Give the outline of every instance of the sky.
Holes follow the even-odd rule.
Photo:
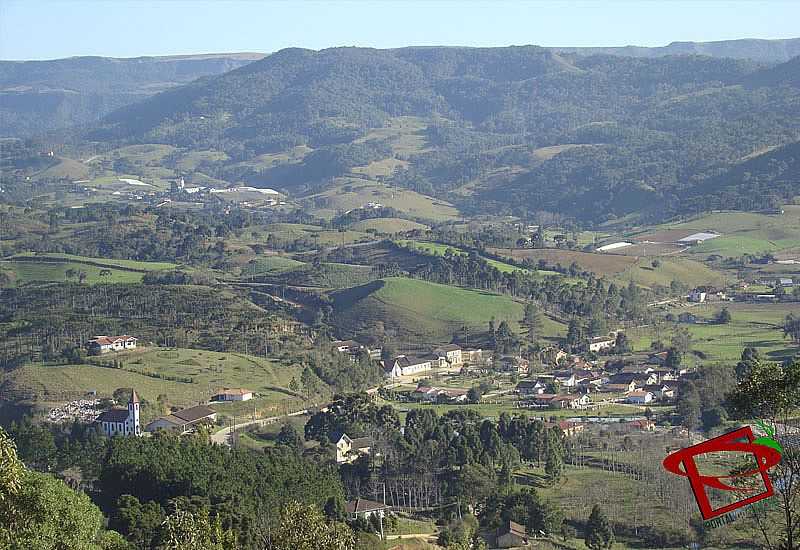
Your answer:
[[[359,46],[383,48],[419,45],[490,46],[534,44],[544,46],[660,46],[675,41],[708,41],[744,38],[791,38],[800,36],[800,2],[794,0],[780,1],[613,1],[456,1],[424,0],[296,1],[100,0],[0,0],[0,59],[49,59],[81,55],[122,57],[244,51],[270,53],[286,47],[323,48],[337,46]]]

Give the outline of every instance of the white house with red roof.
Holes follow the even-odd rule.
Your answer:
[[[90,353],[101,354],[113,351],[121,351],[135,349],[137,346],[138,339],[132,336],[127,335],[115,336],[96,336],[91,340],[86,343],[86,348]]]

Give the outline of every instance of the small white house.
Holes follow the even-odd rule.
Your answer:
[[[215,401],[247,401],[253,398],[253,391],[242,388],[225,388],[217,392],[217,394],[211,399]]]
[[[351,438],[346,434],[342,434],[336,444],[336,460],[339,464],[352,462],[360,456],[369,454],[373,443],[372,439],[367,437],[361,438]]]
[[[597,353],[603,351],[610,349],[614,346],[616,342],[616,338],[611,336],[601,337],[593,338],[589,341],[588,346],[589,351]]]
[[[707,297],[707,293],[699,289],[695,289],[688,295],[688,299],[690,302],[701,303],[705,302]]]
[[[653,401],[654,397],[652,393],[648,391],[631,391],[626,398],[626,402],[633,404],[637,404],[642,405],[647,404]]]
[[[349,519],[352,520],[359,518],[369,519],[373,515],[382,518],[389,509],[387,505],[374,501],[359,498],[345,503],[345,510]]]
[[[462,350],[458,345],[452,344],[451,344],[437,348],[434,352],[440,357],[444,357],[447,362],[452,365],[460,365],[463,363]]]

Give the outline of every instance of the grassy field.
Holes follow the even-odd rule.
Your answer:
[[[373,230],[381,234],[392,234],[415,230],[420,230],[424,231],[430,229],[427,225],[422,224],[412,221],[399,218],[374,218],[359,221],[351,226],[353,230],[362,231]]]
[[[398,243],[415,251],[430,255],[438,255],[443,256],[448,249],[458,254],[466,255],[469,253],[457,247],[445,244],[433,242],[426,242],[410,240],[399,240]],[[549,271],[524,269],[511,264],[488,258],[484,258],[489,264],[502,272],[507,273],[515,271],[524,271],[528,273],[538,273],[542,275],[553,275],[557,272]]]
[[[0,270],[11,273],[13,279],[12,283],[18,285],[33,281],[42,282],[59,282],[68,280],[67,271],[84,272],[86,276],[85,280],[86,284],[111,283],[133,283],[140,282],[145,272],[177,268],[176,264],[161,262],[143,262],[131,260],[122,260],[86,257],[66,254],[44,254],[24,253],[0,262]],[[77,281],[79,277],[75,276],[71,279]],[[101,275],[107,271],[111,273]]]
[[[347,230],[343,231],[333,230],[327,230],[321,227],[313,225],[285,223],[276,223],[252,228],[250,235],[246,234],[235,240],[245,243],[264,243],[267,234],[272,234],[278,239],[285,241],[293,241],[299,239],[307,239],[314,242],[318,246],[340,246],[356,242],[374,240],[373,236],[360,231]]]
[[[509,297],[406,278],[388,278],[333,294],[336,326],[346,333],[357,334],[372,331],[379,321],[387,330],[396,330],[401,341],[422,345],[439,343],[450,340],[453,334],[465,325],[476,331],[485,331],[491,318],[498,324],[505,319],[515,331],[519,331],[519,322],[522,318],[523,305]],[[555,336],[564,334],[564,326],[548,319],[544,323],[544,335]]]
[[[75,160],[67,158],[59,158],[59,162],[54,165],[32,175],[32,179],[40,179],[51,178],[55,179],[66,178],[72,180],[81,180],[90,178],[90,168],[85,164]]]
[[[276,256],[259,257],[250,261],[242,270],[241,277],[264,276],[276,275],[292,271],[302,267],[306,263],[290,258],[276,255]]]
[[[367,180],[352,178],[338,178],[335,185],[321,193],[305,197],[304,201],[309,205],[312,213],[325,218],[331,218],[341,212],[361,207],[370,202],[376,202],[395,209],[407,215],[427,220],[442,221],[458,218],[459,214],[457,209],[448,203],[403,188],[393,188],[383,184]]]
[[[280,402],[297,397],[287,387],[293,378],[300,379],[302,366],[283,366],[276,360],[233,353],[223,353],[184,349],[142,348],[137,350],[90,358],[89,362],[110,362],[115,359],[123,361],[122,369],[108,368],[91,364],[60,366],[27,365],[7,375],[4,390],[6,398],[53,402],[76,398],[94,389],[100,396],[110,396],[116,388],[135,388],[142,398],[154,404],[159,394],[166,394],[170,403],[179,406],[188,406],[207,401],[214,392],[223,387],[245,387],[257,393],[257,398],[247,402],[213,405],[222,413],[252,414],[253,408],[264,414],[278,410]],[[156,378],[154,374],[162,375],[190,381],[179,381]]]
[[[721,233],[720,237],[706,241],[689,249],[689,253],[706,255],[717,254],[725,256],[740,256],[745,253],[756,254],[767,252],[776,252],[800,246],[800,206],[786,205],[782,215],[773,215],[742,212],[722,212],[709,214],[680,223],[657,226],[652,230],[663,231],[677,230],[706,231],[714,231]]]
[[[712,324],[684,324],[693,336],[693,349],[706,354],[708,362],[718,361],[737,362],[744,348],[749,346],[758,348],[763,355],[774,360],[781,360],[797,353],[798,349],[789,340],[784,338],[782,330],[783,321],[788,313],[800,314],[800,304],[754,304],[732,303],[723,305],[732,313],[732,322],[724,325]],[[651,342],[657,339],[669,340],[670,330],[660,328],[656,333],[652,328],[634,329],[630,333],[635,349],[642,351],[647,350]],[[723,304],[707,304],[686,310],[705,320],[711,320],[721,308]]]
[[[560,264],[565,267],[569,266],[573,261],[582,268],[600,275],[612,276],[622,272],[629,268],[637,262],[635,258],[622,255],[616,255],[584,252],[559,249],[498,249],[488,249],[495,254],[511,257],[517,260],[528,258],[535,263],[543,259],[550,265]]]
[[[86,273],[85,283],[89,284],[108,283],[136,283],[141,282],[144,273],[131,271],[115,270],[111,269],[111,275],[99,275],[104,268],[73,262],[17,261],[0,261],[0,269],[12,274],[12,284],[19,285],[31,282],[61,282],[69,280],[67,276],[67,270]],[[71,281],[79,281],[78,277],[73,277]]]
[[[190,172],[197,170],[199,164],[206,162],[223,162],[229,159],[227,154],[221,151],[209,150],[203,151],[190,151],[180,157],[175,166],[181,171]]]
[[[373,129],[367,134],[354,142],[358,143],[373,140],[388,141],[394,153],[401,156],[407,156],[427,151],[427,141],[425,135],[426,121],[420,118],[408,116],[390,118],[385,127]]]
[[[656,285],[668,286],[674,279],[690,286],[708,285],[722,287],[729,281],[723,273],[711,269],[704,264],[689,258],[669,257],[661,257],[656,260],[660,263],[657,268],[652,266],[653,258],[642,258],[622,272],[614,276],[618,281],[626,283],[631,280],[643,286],[650,287]]]

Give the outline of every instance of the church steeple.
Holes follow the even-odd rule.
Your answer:
[[[135,390],[132,391],[131,397],[128,403],[128,420],[126,423],[127,427],[126,432],[132,435],[140,436],[141,432],[140,430],[139,411],[140,405],[139,398]]]

